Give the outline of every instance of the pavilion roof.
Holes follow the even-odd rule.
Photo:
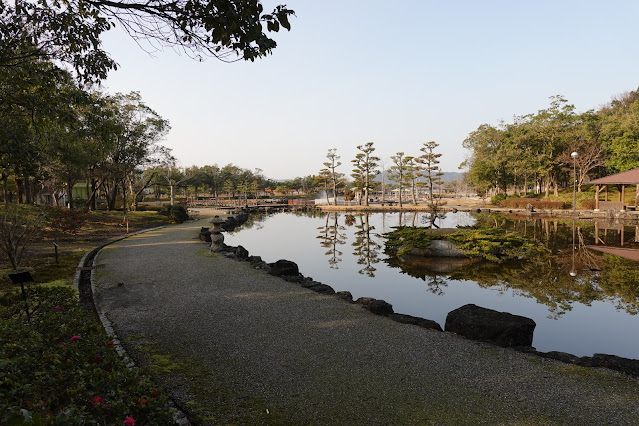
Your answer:
[[[630,170],[590,181],[589,184],[632,184],[634,185],[639,184],[639,167],[634,169]]]

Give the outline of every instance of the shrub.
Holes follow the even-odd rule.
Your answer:
[[[507,197],[507,195],[502,193],[496,195],[491,198],[491,204],[496,205],[500,205],[501,201],[505,200]]]
[[[533,208],[540,209],[562,209],[566,208],[571,207],[572,204],[561,201],[550,201],[527,198],[514,198],[512,199],[506,199],[501,201],[500,204],[501,206],[511,208],[518,208],[525,209],[529,203]]]
[[[172,413],[166,396],[157,390],[148,378],[127,367],[117,353],[105,333],[90,312],[80,306],[73,290],[67,287],[54,287],[32,286],[27,289],[31,321],[26,320],[22,299],[18,292],[8,292],[0,297],[0,341],[4,342],[0,347],[0,424],[61,424],[70,425],[93,424],[122,424],[129,417],[138,424],[172,424]]]
[[[585,200],[581,201],[581,208],[584,209],[590,210],[594,210],[595,206],[595,200],[593,199],[588,199],[590,200]]]
[[[80,228],[85,225],[88,213],[78,209],[70,209],[62,207],[49,207],[48,212],[49,221],[52,227],[64,233],[76,235]]]
[[[170,220],[175,223],[181,223],[188,220],[188,214],[184,206],[178,205],[166,205],[161,213],[162,214],[169,217]]]
[[[528,257],[536,258],[549,252],[541,243],[532,242],[514,233],[497,228],[487,227],[477,227],[461,228],[455,232],[449,234],[433,233],[423,228],[413,227],[398,227],[393,231],[383,235],[386,239],[385,252],[392,256],[401,256],[416,248],[425,248],[430,246],[432,240],[448,240],[457,248],[465,252],[467,257],[480,257],[487,260],[499,263],[507,260],[520,259]]]

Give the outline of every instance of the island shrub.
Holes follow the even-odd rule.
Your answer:
[[[30,316],[26,318],[24,303],[19,292],[6,290],[0,297],[0,360],[0,424],[53,424],[76,425],[90,424],[113,425],[130,424],[173,424],[173,415],[165,394],[157,389],[148,377],[128,367],[114,349],[113,343],[89,311],[81,307],[73,290],[67,287],[38,285],[27,288],[27,298]]]
[[[464,251],[467,257],[480,257],[486,260],[499,263],[509,260],[524,258],[548,253],[548,249],[539,243],[530,241],[512,232],[508,232],[500,228],[482,227],[474,227],[462,228],[450,233],[441,233],[427,228],[411,227],[397,227],[394,231],[384,234],[386,241],[385,247],[386,253],[392,256],[401,256],[410,252],[414,249],[428,248],[432,240],[446,240],[451,242],[460,250]]]
[[[498,206],[502,204],[500,203],[507,198],[507,195],[503,193],[499,193],[492,197],[491,198],[491,204],[494,205]]]

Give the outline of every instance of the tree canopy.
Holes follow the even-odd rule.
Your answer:
[[[639,127],[636,122],[639,115],[639,92],[628,92],[597,111],[590,110],[579,114],[575,112],[575,107],[561,96],[551,96],[550,106],[535,113],[516,117],[511,124],[502,122],[496,126],[484,124],[469,134],[463,143],[464,148],[469,149],[472,154],[460,167],[467,167],[467,180],[481,192],[489,190],[504,192],[509,188],[525,193],[532,186],[536,192],[545,192],[547,197],[551,191],[557,194],[560,187],[569,185],[574,161],[576,168],[579,187],[590,178],[595,178],[603,174],[620,172],[639,167]],[[572,152],[578,152],[576,159],[571,156]]]
[[[102,47],[101,36],[107,31],[119,25],[144,48],[154,51],[169,47],[201,60],[208,55],[224,61],[244,59],[253,61],[271,53],[277,44],[267,33],[279,31],[280,27],[290,30],[289,16],[295,13],[284,5],[278,5],[271,13],[266,13],[259,0],[155,0],[146,1],[125,0],[15,0],[0,3],[0,67],[19,67],[34,61],[55,60],[70,64],[82,81],[98,81],[105,78],[109,70],[117,69],[117,64]]]

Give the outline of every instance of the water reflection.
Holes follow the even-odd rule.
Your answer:
[[[499,264],[488,262],[474,262],[450,264],[450,259],[443,260],[413,256],[385,259],[389,266],[399,268],[403,273],[432,283],[440,277],[450,280],[474,281],[480,287],[500,291],[512,290],[516,295],[531,298],[548,307],[549,317],[555,319],[572,310],[575,302],[590,307],[594,301],[608,301],[633,316],[639,312],[639,263],[606,253],[601,255],[590,249],[588,244],[595,241],[608,244],[628,245],[637,239],[627,239],[628,229],[621,224],[616,235],[606,235],[603,241],[599,235],[600,228],[595,223],[542,219],[530,220],[492,215],[477,216],[478,224],[496,226],[516,232],[533,240],[542,242],[551,249],[548,255],[540,255],[534,258]],[[440,285],[433,294],[444,295]]]
[[[379,242],[380,235],[371,232],[376,228],[369,223],[370,214],[361,214],[356,221],[356,230],[354,234],[355,238],[352,244],[353,250],[353,254],[357,259],[357,264],[363,266],[357,273],[370,277],[374,277],[376,269],[374,265],[380,262],[379,254],[382,246]]]
[[[320,245],[328,250],[324,253],[329,257],[328,262],[331,269],[339,269],[338,263],[342,261],[343,252],[338,249],[339,246],[346,244],[346,234],[342,232],[346,228],[338,224],[339,213],[332,213],[326,215],[324,226],[318,228],[321,232],[317,238],[320,239]]]
[[[284,258],[296,261],[304,274],[334,287],[336,291],[350,290],[355,298],[365,296],[383,299],[393,304],[395,311],[435,320],[443,325],[447,313],[467,303],[533,318],[537,323],[534,346],[541,350],[558,350],[583,355],[601,352],[639,358],[639,343],[627,337],[635,334],[639,323],[639,262],[596,251],[588,247],[639,249],[637,227],[614,223],[598,223],[580,220],[556,220],[489,214],[451,213],[436,219],[437,226],[443,228],[474,224],[499,227],[541,243],[549,249],[549,254],[529,259],[499,264],[468,259],[429,259],[417,256],[389,257],[385,254],[383,234],[398,226],[428,226],[430,219],[424,212],[366,214],[324,213],[305,214],[299,213],[254,216],[243,229],[227,236],[227,244],[246,246],[251,254],[259,255],[269,262]]]

